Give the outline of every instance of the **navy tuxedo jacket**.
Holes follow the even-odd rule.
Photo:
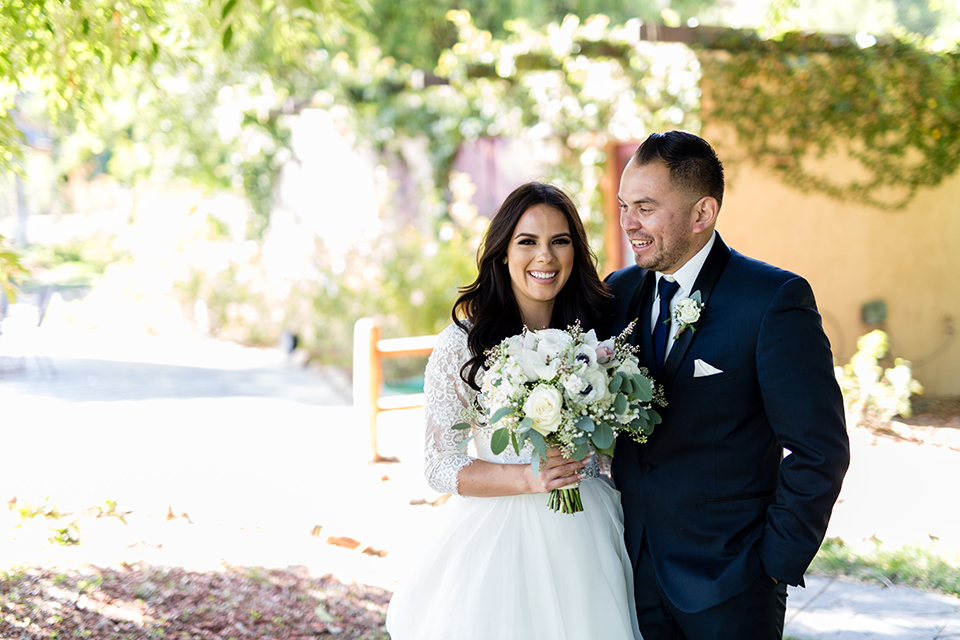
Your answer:
[[[657,576],[668,598],[684,612],[702,611],[740,593],[762,573],[794,585],[802,584],[803,574],[820,546],[849,461],[849,448],[840,389],[835,378],[831,351],[809,284],[799,276],[752,259],[728,248],[718,236],[693,289],[700,291],[705,306],[694,330],[684,330],[672,347],[658,381],[664,386],[667,406],[658,409],[663,419],[646,444],[638,445],[624,435],[618,438],[611,472],[622,497],[627,548],[635,564],[645,535]],[[654,372],[650,317],[655,285],[654,273],[632,265],[607,277],[616,301],[611,333],[616,334],[632,320],[638,320],[633,334],[641,364]],[[694,361],[700,359],[723,372],[695,378]]]

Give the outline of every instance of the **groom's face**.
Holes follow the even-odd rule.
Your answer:
[[[620,204],[620,223],[629,240],[637,265],[649,270],[672,274],[694,256],[700,248],[695,246],[696,203],[673,186],[667,166],[660,161],[638,166],[632,159],[623,172],[618,197]]]

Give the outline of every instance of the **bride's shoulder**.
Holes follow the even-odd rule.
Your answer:
[[[467,330],[455,323],[452,323],[439,333],[436,345],[435,350],[460,350],[467,347],[467,339],[468,337]],[[463,321],[467,328],[471,327],[470,321]]]
[[[453,341],[467,341],[467,331],[472,327],[472,323],[468,320],[464,320],[460,322],[465,326],[461,326],[456,323],[452,323],[442,330],[438,336],[438,340]]]

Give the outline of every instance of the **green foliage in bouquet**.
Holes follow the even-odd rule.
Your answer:
[[[490,449],[497,456],[511,445],[517,455],[528,445],[532,448],[531,465],[536,476],[549,447],[557,446],[567,459],[583,460],[591,451],[612,456],[616,437],[621,432],[644,444],[662,419],[652,405],[664,405],[662,394],[657,392],[653,381],[639,365],[634,348],[627,340],[633,328],[632,323],[619,337],[599,342],[593,331],[583,332],[578,323],[565,330],[552,329],[529,331],[506,339],[488,351],[483,384],[478,401],[483,411],[471,416],[479,425],[486,421],[492,431]],[[555,511],[574,513],[583,510],[578,489],[552,490],[548,504]],[[466,429],[472,426],[467,422],[456,424],[453,429]]]

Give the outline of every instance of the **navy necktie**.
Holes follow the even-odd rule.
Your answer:
[[[660,375],[665,360],[670,328],[670,302],[679,288],[679,284],[675,281],[668,281],[665,277],[661,277],[658,286],[658,290],[660,302],[659,314],[655,325],[654,334],[655,374]]]

